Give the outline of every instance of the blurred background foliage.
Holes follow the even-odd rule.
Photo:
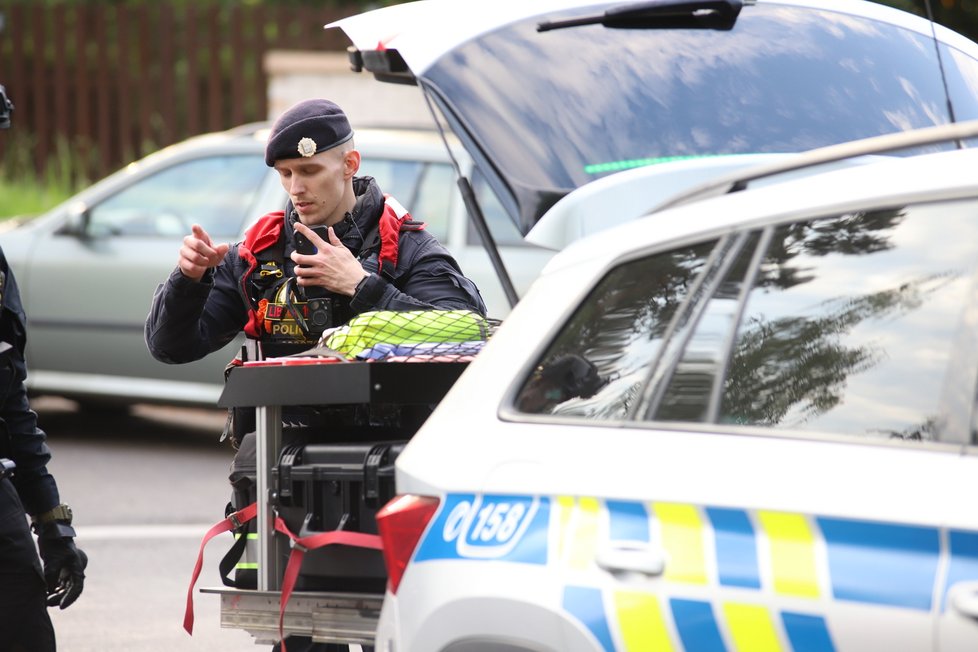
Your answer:
[[[978,41],[978,0],[930,0],[930,11],[926,0],[872,0],[883,4],[891,6],[925,17],[933,16],[935,22],[963,34],[973,40]]]

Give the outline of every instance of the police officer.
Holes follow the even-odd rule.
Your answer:
[[[26,337],[26,320],[15,279],[0,249],[0,415],[0,567],[0,652],[53,652],[56,648],[54,631],[46,607],[58,605],[62,610],[76,601],[83,589],[87,556],[73,542],[72,514],[69,507],[61,503],[55,479],[46,469],[50,456],[45,433],[37,427],[37,414],[30,409],[25,386],[26,370],[24,356]],[[42,568],[30,529],[37,535]],[[27,518],[28,513],[33,521],[29,530]]]
[[[407,220],[398,223],[399,205],[386,199],[373,177],[357,177],[361,154],[354,148],[353,129],[340,107],[326,99],[305,100],[290,108],[274,124],[266,147],[265,164],[275,168],[290,199],[285,210],[264,215],[249,230],[244,241],[235,245],[214,242],[198,224],[183,240],[177,267],[155,293],[144,333],[152,355],[165,363],[183,363],[197,360],[229,343],[243,329],[250,340],[261,342],[266,356],[292,352],[315,343],[325,328],[340,325],[361,312],[375,310],[466,309],[485,314],[485,306],[474,283],[463,275],[452,255],[421,224]],[[307,239],[317,251],[311,255],[295,252],[296,236]],[[383,256],[383,242],[396,241],[396,254]],[[326,227],[317,235],[311,227]]]
[[[263,216],[249,229],[244,241],[233,245],[214,242],[198,224],[183,241],[176,268],[155,293],[145,329],[147,346],[154,357],[166,363],[192,362],[224,346],[243,330],[251,347],[250,357],[285,355],[312,347],[326,328],[337,326],[368,310],[467,309],[485,315],[486,309],[476,285],[463,274],[452,255],[392,198],[386,198],[373,178],[357,175],[361,160],[347,116],[338,105],[322,98],[298,102],[274,122],[266,148],[265,162],[277,171],[289,198],[286,208]],[[239,443],[230,481],[238,488],[243,472],[254,470],[254,435],[250,431]],[[291,424],[315,416],[292,411],[285,415]],[[312,649],[293,642],[294,637],[287,639],[289,652]],[[351,417],[333,412],[324,417],[336,421]],[[251,428],[236,426],[239,435]]]

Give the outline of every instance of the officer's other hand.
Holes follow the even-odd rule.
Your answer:
[[[294,270],[300,287],[319,286],[336,293],[353,297],[357,284],[367,275],[362,266],[336,234],[333,227],[328,227],[328,241],[321,239],[318,235],[305,225],[298,223],[294,227],[308,238],[317,248],[317,253],[313,255],[304,255],[294,251],[291,258],[299,266]]]
[[[207,269],[218,265],[224,257],[229,248],[229,243],[222,243],[215,245],[205,230],[199,224],[193,224],[192,233],[184,237],[179,254],[178,266],[183,274],[190,279],[198,281],[202,278]]]
[[[77,548],[72,538],[68,537],[46,538],[38,538],[39,551],[43,562],[44,574],[48,592],[47,606],[51,607],[57,605],[63,610],[75,602],[82,592],[85,576],[84,571],[87,565],[87,556],[82,550]]]

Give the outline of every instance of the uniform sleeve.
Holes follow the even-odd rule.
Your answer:
[[[25,383],[26,367],[24,355],[26,344],[26,320],[15,279],[1,251],[0,254],[0,302],[2,309],[0,316],[0,399],[0,457],[7,457],[16,463],[13,483],[28,513],[34,515],[47,511],[61,503],[55,479],[46,468],[51,456],[46,440],[46,434],[37,426],[37,414],[30,409]]]
[[[399,260],[396,280],[392,284],[376,273],[371,273],[352,300],[351,306],[357,314],[372,310],[395,310],[399,311],[425,309],[471,310],[485,316],[487,309],[475,284],[463,274],[454,258],[434,237],[423,231],[401,233],[402,243],[399,249],[399,256],[408,256],[406,261]]]
[[[234,271],[237,259],[234,247],[219,266],[207,272],[201,281],[188,280],[177,267],[155,293],[145,325],[144,336],[148,349],[156,360],[172,364],[193,362],[226,345],[242,330],[247,320],[247,310],[238,288]]]

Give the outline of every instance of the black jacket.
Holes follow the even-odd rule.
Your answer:
[[[41,514],[57,506],[60,500],[55,480],[45,467],[50,459],[50,452],[46,444],[46,434],[37,427],[37,414],[30,409],[25,383],[26,369],[24,354],[26,343],[26,319],[15,278],[1,249],[0,251],[0,303],[2,310],[0,317],[0,408],[0,456],[12,459],[16,465],[13,482],[24,508],[31,515]]]
[[[392,279],[388,280],[378,273],[378,252],[366,241],[375,230],[384,206],[384,199],[380,189],[370,176],[353,179],[358,205],[333,229],[344,245],[360,258],[364,269],[372,274],[354,297],[337,297],[344,305],[344,312],[351,317],[371,310],[410,310],[427,308],[466,309],[485,315],[486,309],[475,283],[464,276],[453,256],[426,230],[401,231],[398,243],[398,260]],[[158,360],[169,363],[193,362],[224,346],[243,330],[257,301],[252,284],[248,282],[249,263],[239,255],[239,243],[230,248],[223,261],[198,282],[186,278],[178,268],[157,288],[145,327],[145,338],[151,354]],[[285,248],[283,259],[287,273],[291,274],[293,267],[289,255],[293,249],[291,209],[285,213]]]

